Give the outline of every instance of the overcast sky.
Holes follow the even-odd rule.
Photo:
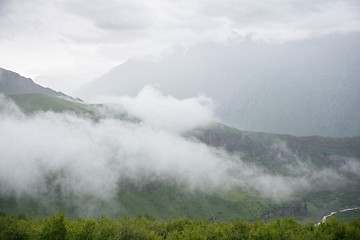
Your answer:
[[[279,45],[284,42],[305,39],[313,36],[338,32],[349,32],[360,31],[360,1],[356,0],[208,0],[112,0],[105,1],[87,0],[0,0],[0,67],[15,71],[25,76],[34,78],[38,83],[69,93],[84,83],[90,81],[130,58],[151,58],[158,59],[161,55],[169,53],[174,46],[190,47],[205,42],[216,42],[220,44],[235,44],[246,37]]]

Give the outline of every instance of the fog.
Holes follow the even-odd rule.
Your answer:
[[[289,42],[277,45],[260,42],[249,39],[225,45],[208,43],[187,49],[179,47],[175,48],[173,52],[156,61],[144,60],[131,60],[114,68],[99,78],[79,89],[78,93],[85,99],[90,99],[97,95],[115,95],[120,96],[127,95],[134,96],[147,84],[158,85],[165,93],[181,99],[189,98],[201,93],[211,98],[216,104],[214,111],[221,119],[225,123],[243,130],[269,132],[305,136],[312,135],[337,137],[352,136],[358,136],[360,132],[359,124],[360,116],[358,108],[360,85],[358,78],[360,72],[358,67],[360,60],[360,34],[338,34],[315,37],[301,41]]]
[[[96,121],[70,113],[39,112],[28,115],[21,112],[14,103],[2,96],[0,100],[0,190],[2,195],[14,194],[20,196],[25,194],[32,195],[45,191],[46,182],[50,179],[61,188],[64,194],[73,194],[81,196],[91,196],[105,200],[112,199],[117,192],[119,182],[126,181],[141,186],[153,182],[161,182],[168,186],[178,186],[191,191],[198,190],[208,193],[228,191],[239,187],[254,191],[278,200],[289,196],[297,192],[309,190],[320,178],[325,186],[335,182],[344,183],[345,179],[341,171],[325,168],[318,171],[311,166],[302,165],[301,174],[273,174],[258,166],[242,161],[239,153],[232,155],[223,150],[210,147],[192,138],[184,137],[184,133],[196,127],[205,127],[214,120],[212,101],[204,96],[200,96],[182,100],[163,94],[155,88],[147,86],[136,97],[103,97],[103,101],[109,103],[108,107],[114,111],[126,111],[141,121],[124,121],[116,118],[106,117]],[[277,147],[286,150],[286,146],[280,143]],[[283,164],[294,166],[289,159]],[[348,171],[345,164],[342,171]]]

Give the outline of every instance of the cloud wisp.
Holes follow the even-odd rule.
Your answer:
[[[142,88],[136,97],[122,96],[123,97],[113,96],[104,96],[96,97],[93,101],[94,103],[99,102],[103,103],[111,107],[114,111],[124,111],[131,115],[143,120],[143,123],[150,127],[167,131],[174,131],[178,133],[183,133],[194,128],[203,126],[212,123],[216,118],[213,112],[214,108],[214,104],[210,98],[200,95],[197,97],[182,99],[178,99],[170,95],[164,95],[159,89],[149,85]]]

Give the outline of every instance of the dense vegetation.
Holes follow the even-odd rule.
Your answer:
[[[22,239],[51,239],[55,240],[72,239],[176,239],[360,239],[360,221],[354,219],[347,223],[341,221],[334,217],[321,224],[316,226],[312,223],[302,225],[291,218],[281,220],[277,220],[267,223],[261,220],[252,222],[240,220],[236,220],[229,222],[214,222],[206,220],[190,220],[185,218],[174,220],[170,220],[163,222],[159,222],[149,215],[145,215],[134,218],[113,219],[108,217],[103,217],[96,219],[84,219],[70,220],[66,218],[64,213],[59,211],[58,213],[47,218],[42,218],[33,220],[28,218],[24,215],[6,216],[0,216],[0,240],[11,239],[11,240]]]

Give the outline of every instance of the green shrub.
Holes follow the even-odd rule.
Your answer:
[[[20,240],[33,238],[31,237],[35,235],[35,232],[30,221],[24,216],[26,215],[17,215],[15,216],[6,216],[8,217],[2,216],[0,218],[0,239],[3,240],[9,239],[10,240]]]
[[[65,216],[64,212],[58,211],[56,215],[53,214],[50,218],[45,221],[42,231],[39,235],[39,238],[45,240],[51,239],[54,240],[62,240],[66,239],[67,233],[66,225],[65,224]]]
[[[78,221],[74,221],[69,223],[69,225],[67,233],[67,238],[70,240],[90,240],[95,239],[95,233],[96,221],[91,219],[84,220],[80,219]]]

